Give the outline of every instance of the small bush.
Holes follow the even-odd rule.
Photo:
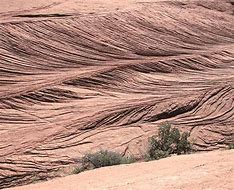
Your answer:
[[[159,127],[160,128],[157,136],[154,136],[149,139],[149,147],[147,155],[148,160],[156,160],[167,157],[172,154],[183,154],[187,153],[191,151],[191,144],[188,140],[189,134],[187,133],[183,133],[181,134],[179,130],[176,128],[171,128],[171,126],[168,122]]]
[[[77,167],[73,170],[73,174],[78,174],[88,169],[85,169],[82,165],[81,167]]]
[[[82,166],[80,168],[76,168],[74,171],[74,173],[79,173],[83,171],[92,169],[104,167],[109,166],[124,164],[129,164],[134,162],[136,160],[133,158],[124,157],[120,154],[115,152],[104,150],[106,151],[100,151],[92,154],[88,154],[83,157],[81,162]]]
[[[230,149],[234,149],[234,144],[229,144],[228,148]]]

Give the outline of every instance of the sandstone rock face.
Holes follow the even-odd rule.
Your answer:
[[[215,151],[207,153],[202,153],[190,155],[177,156],[160,160],[151,162],[117,166],[103,168],[82,173],[78,175],[69,176],[53,180],[48,182],[19,187],[10,189],[8,190],[56,190],[91,190],[89,189],[98,190],[120,190],[124,189],[145,190],[153,190],[151,189],[164,190],[173,189],[188,190],[192,189],[197,190],[209,189],[216,190],[220,189],[225,190],[230,190],[234,185],[233,174],[234,176],[234,167],[233,163],[234,151]]]
[[[29,183],[36,178],[44,179],[54,175],[57,170],[75,163],[85,153],[103,149],[109,149],[137,156],[144,154],[148,137],[157,132],[159,124],[166,121],[183,131],[188,131],[197,150],[215,150],[234,142],[234,40],[233,1],[191,1],[144,1],[130,0],[122,2],[116,0],[82,1],[46,0],[32,1],[20,0],[16,2],[12,0],[2,0],[6,3],[0,4],[0,188]]]

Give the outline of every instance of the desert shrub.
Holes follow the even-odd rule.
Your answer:
[[[168,123],[164,123],[166,124],[161,125],[159,129],[158,135],[149,138],[149,146],[147,154],[147,159],[150,160],[156,160],[167,157],[172,154],[183,154],[187,153],[191,151],[191,144],[188,140],[189,134],[184,132],[185,133],[180,133],[180,131],[176,128],[172,128],[170,124]]]
[[[228,148],[230,149],[234,149],[234,144],[229,144]]]
[[[188,139],[189,135],[187,132],[183,132],[181,135],[180,139],[176,147],[176,153],[179,154],[183,154],[181,153],[185,154],[191,152],[192,148],[191,144]]]
[[[82,165],[81,167],[77,167],[73,170],[73,174],[78,174],[88,169],[85,169]]]
[[[74,173],[79,173],[85,170],[87,170],[104,167],[109,166],[124,164],[129,164],[134,162],[135,160],[134,158],[130,157],[124,157],[120,154],[115,152],[104,150],[106,151],[101,150],[101,151],[94,153],[91,154],[87,154],[83,157],[81,162],[82,166],[74,170]]]

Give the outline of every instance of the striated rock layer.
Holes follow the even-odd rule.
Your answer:
[[[234,36],[233,1],[199,1],[127,1],[123,3],[115,1],[92,1],[85,3],[77,1],[58,1],[46,0],[34,6],[28,0],[28,7],[14,9],[5,5],[0,5],[0,188],[13,186],[28,183],[36,179],[45,179],[55,175],[55,171],[69,165],[76,163],[83,154],[101,149],[108,149],[138,156],[143,155],[146,149],[147,138],[156,132],[160,123],[167,121],[181,130],[189,132],[194,143],[194,147],[199,150],[211,150],[221,148],[234,142]]]

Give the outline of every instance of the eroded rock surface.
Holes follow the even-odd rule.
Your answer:
[[[54,176],[54,172],[61,168],[77,162],[78,158],[87,152],[103,149],[109,149],[138,156],[145,154],[147,138],[156,132],[160,123],[168,121],[174,126],[184,131],[190,132],[195,146],[198,150],[211,150],[224,147],[229,144],[234,142],[234,34],[233,1],[162,1],[108,1],[92,1],[85,3],[77,1],[39,1],[34,5],[35,1],[21,1],[22,9],[11,0],[0,6],[0,188],[13,186],[28,183],[38,178],[43,179]]]

